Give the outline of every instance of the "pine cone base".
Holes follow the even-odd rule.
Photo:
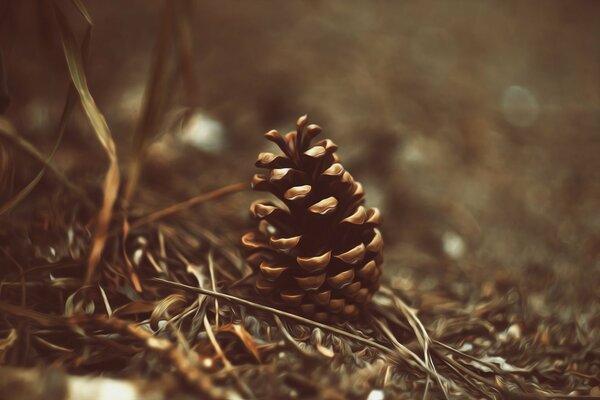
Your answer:
[[[379,286],[381,272],[383,240],[379,229],[381,217],[378,208],[364,208],[364,194],[362,186],[344,169],[336,152],[337,146],[328,138],[312,145],[312,141],[321,131],[320,127],[313,124],[306,126],[307,117],[303,116],[297,120],[297,130],[283,136],[277,131],[269,131],[264,137],[278,145],[282,154],[260,153],[256,163],[257,167],[266,169],[267,173],[253,175],[252,189],[273,193],[280,201],[258,200],[250,206],[251,217],[257,221],[257,228],[241,237],[249,264],[257,271],[256,290],[271,302],[305,316],[321,321],[343,321],[356,318],[368,303]]]

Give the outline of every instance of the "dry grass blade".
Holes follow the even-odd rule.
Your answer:
[[[2,362],[7,351],[10,348],[17,342],[18,337],[17,330],[13,328],[9,332],[7,336],[3,338],[0,338],[0,362]]]
[[[293,337],[280,319],[278,315],[273,315],[276,324],[283,336],[285,341],[290,344],[293,349],[301,355],[307,359],[319,361],[324,361],[318,354],[310,352],[301,347],[297,341]]]
[[[121,239],[122,243],[122,249],[123,259],[127,268],[130,280],[137,292],[141,292],[142,288],[140,282],[139,277],[127,253],[127,248],[126,244],[129,233],[129,224],[126,218],[123,220],[122,235]]]
[[[14,196],[4,204],[0,208],[0,215],[1,215],[9,211],[18,205],[35,187],[39,182],[44,175],[45,171],[45,166],[33,179],[33,180],[22,189]],[[2,131],[2,127],[0,127],[0,132]]]
[[[159,320],[169,320],[169,311],[173,309],[186,304],[186,299],[184,295],[178,294],[170,294],[158,303],[152,312],[150,319],[150,326],[154,329],[159,329]]]
[[[194,55],[192,29],[192,20],[194,3],[189,0],[184,0],[177,3],[176,15],[177,21],[176,25],[179,50],[180,66],[180,70],[183,77],[185,94],[188,104],[192,107],[194,97],[197,91],[198,85],[195,77],[193,68],[194,62]]]
[[[230,362],[221,347],[214,334],[214,332],[206,314],[203,319],[203,323],[208,337],[217,355],[222,361],[226,369],[230,370],[232,367]]]
[[[91,209],[94,208],[94,204],[85,192],[71,182],[62,172],[58,170],[51,164],[51,160],[60,145],[62,141],[68,120],[75,104],[75,90],[73,84],[70,84],[57,131],[58,131],[56,142],[49,156],[45,158],[36,148],[15,131],[8,121],[0,119],[0,133],[7,137],[10,141],[28,154],[42,163],[44,167],[32,181],[12,200],[0,209],[0,215],[15,206],[34,188],[44,175],[46,169],[50,170],[58,179],[62,184],[79,197],[86,207]],[[90,36],[88,32],[82,44],[82,53],[87,54]]]
[[[14,344],[17,338],[18,337],[17,332],[14,328],[10,328],[7,335],[8,336],[0,338],[0,362],[5,351]]]
[[[198,226],[197,234],[213,245],[217,252],[229,261],[232,265],[236,266],[242,277],[248,277],[252,272],[251,267],[240,257],[238,252],[228,246],[224,246],[221,240],[213,233],[209,230]],[[239,283],[246,278],[240,278]],[[220,273],[225,275],[224,269]]]
[[[86,21],[87,25],[92,26],[93,24],[91,17],[87,9],[83,3],[79,0],[71,0],[74,5],[75,6]]]
[[[65,17],[54,3],[54,9],[60,30],[60,34],[66,61],[72,81],[78,93],[84,110],[96,135],[103,146],[109,159],[109,167],[103,183],[103,204],[99,213],[96,229],[89,258],[86,280],[87,284],[91,283],[95,276],[96,267],[99,261],[106,239],[109,225],[120,182],[120,176],[115,145],[105,119],[96,104],[89,90],[84,69],[83,58],[72,30]],[[90,24],[87,31],[91,30]]]
[[[210,274],[211,286],[213,291],[216,292],[216,283],[214,263],[214,259],[213,254],[211,249],[208,254],[208,265]],[[215,313],[215,326],[219,327],[219,306],[218,299],[216,298],[214,299]]]
[[[33,321],[39,325],[45,327],[50,327],[63,326],[64,322],[59,318],[41,313],[30,309],[18,306],[3,302],[0,302],[0,313],[2,314],[15,316],[27,319]]]
[[[442,383],[442,380],[450,382],[442,376],[437,373],[437,371],[424,361],[419,358],[415,353],[399,342],[393,334],[389,329],[383,322],[378,319],[374,319],[376,323],[382,331],[390,340],[400,353],[406,356],[406,357],[414,362],[414,365],[418,366],[422,371],[428,374],[428,376],[434,377],[439,383],[445,398],[449,400],[449,397],[446,388]]]
[[[502,373],[502,370],[493,364],[480,359],[469,354],[458,350],[439,341],[433,339],[432,343],[445,349],[461,357],[463,357],[476,362],[488,368],[493,372],[497,374]]]
[[[208,337],[210,342],[215,350],[218,357],[222,360],[224,367],[224,371],[233,378],[240,389],[243,390],[246,395],[248,399],[254,399],[255,397],[250,389],[239,377],[215,336],[213,329],[209,321],[207,316],[205,315],[203,319],[203,323]]]
[[[20,303],[23,307],[26,303],[27,292],[26,285],[26,281],[25,277],[24,270],[20,263],[16,260],[4,249],[0,248],[0,250],[9,261],[17,268],[20,273],[20,280],[19,284],[21,288],[21,301]],[[0,290],[3,285],[8,282],[1,281],[0,284]]]
[[[45,174],[47,169],[51,170],[58,179],[62,183],[72,191],[77,194],[88,207],[92,207],[94,205],[87,196],[65,176],[52,165],[51,161],[59,147],[64,134],[67,119],[72,109],[73,103],[72,96],[69,95],[60,121],[57,139],[49,155],[45,157],[30,143],[18,134],[10,122],[0,116],[0,134],[8,139],[14,144],[38,160],[43,163],[43,167],[28,185],[22,189],[10,200],[0,207],[0,215],[9,211],[21,202],[36,186]]]
[[[436,379],[446,398],[448,398],[447,390],[440,378],[440,376],[437,372],[434,364],[431,358],[429,349],[431,340],[425,328],[420,320],[417,316],[415,310],[410,307],[400,298],[394,294],[392,290],[386,287],[382,287],[381,291],[391,297],[395,305],[403,314],[409,323],[413,330],[423,350],[423,359],[425,363],[432,371]]]
[[[259,346],[243,325],[237,323],[233,324],[227,324],[219,327],[215,324],[217,332],[229,332],[237,336],[248,352],[253,356],[255,360],[259,363],[263,362],[260,351]]]

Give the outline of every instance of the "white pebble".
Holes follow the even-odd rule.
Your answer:
[[[442,236],[442,240],[443,248],[444,252],[450,257],[454,259],[459,259],[464,255],[466,248],[465,244],[462,238],[457,234],[453,232],[445,232]]]
[[[505,88],[501,102],[501,107],[504,117],[510,124],[522,127],[531,126],[537,119],[539,112],[539,105],[534,95],[528,90],[522,87],[515,85]]]
[[[382,390],[376,389],[370,392],[367,398],[367,400],[384,400],[384,393]]]
[[[71,377],[68,381],[68,399],[87,400],[112,400],[116,399],[123,400],[135,400],[140,398],[137,388],[127,382],[104,378],[93,378]]]
[[[188,120],[182,131],[181,138],[182,142],[189,144],[203,151],[216,153],[221,151],[225,144],[225,135],[223,125],[216,120],[208,116],[201,113],[196,113]]]

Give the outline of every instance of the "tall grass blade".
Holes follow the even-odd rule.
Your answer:
[[[72,81],[79,95],[82,106],[95,133],[104,148],[109,160],[109,167],[103,183],[103,203],[98,218],[87,266],[86,284],[90,284],[94,280],[96,273],[96,268],[105,244],[113,209],[116,199],[120,181],[120,175],[115,145],[109,128],[103,115],[97,106],[91,94],[87,83],[82,55],[73,32],[65,17],[55,3],[54,8],[58,24],[65,57]],[[88,25],[88,32],[91,32],[91,25]]]
[[[138,182],[148,142],[153,137],[160,118],[164,112],[167,100],[167,86],[168,78],[167,74],[169,57],[168,53],[172,45],[174,10],[174,2],[166,1],[162,12],[163,18],[155,49],[153,62],[145,89],[143,107],[133,135],[133,153],[128,172],[128,181],[125,189],[124,200],[125,207],[130,202]]]
[[[68,118],[72,111],[75,99],[73,86],[71,84],[69,91],[59,124],[58,131],[58,136],[53,148],[47,158],[44,158],[40,152],[31,144],[18,134],[10,122],[5,119],[0,117],[0,134],[4,136],[38,160],[43,163],[43,167],[31,181],[12,198],[0,207],[0,216],[17,206],[35,187],[40,181],[45,174],[46,170],[49,169],[56,175],[63,184],[79,194],[88,206],[94,205],[81,190],[70,182],[63,174],[52,166],[51,161],[62,141],[64,134]]]

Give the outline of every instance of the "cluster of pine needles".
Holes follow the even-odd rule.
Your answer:
[[[5,367],[54,367],[73,375],[102,375],[128,379],[175,380],[185,385],[162,386],[161,390],[215,399],[236,398],[375,398],[378,390],[387,398],[521,398],[525,399],[592,398],[594,387],[600,384],[600,329],[592,320],[587,332],[575,327],[565,336],[564,327],[551,319],[523,323],[519,294],[509,289],[473,298],[429,298],[428,306],[420,308],[428,294],[384,284],[366,313],[360,320],[338,326],[320,323],[269,306],[251,289],[253,276],[234,242],[214,230],[201,211],[190,212],[191,208],[203,202],[206,213],[225,196],[242,191],[247,185],[232,184],[160,210],[142,201],[154,195],[140,177],[144,156],[164,90],[162,56],[153,65],[141,117],[134,138],[134,153],[126,184],[122,183],[116,148],[108,126],[87,86],[85,68],[92,24],[90,16],[79,0],[71,2],[87,25],[87,33],[78,40],[61,8],[65,3],[52,3],[71,80],[53,151],[46,157],[23,138],[6,118],[0,118],[2,145],[40,161],[43,167],[33,180],[0,206],[0,362]],[[78,186],[53,165],[52,157],[59,148],[69,116],[79,102],[110,162],[101,189]],[[186,1],[166,3],[165,26],[187,26],[184,20]],[[59,182],[60,188],[33,201],[29,195],[47,173]],[[10,184],[10,162],[3,157],[1,190]],[[168,45],[161,34],[157,48],[159,55]],[[184,33],[178,43],[185,53]]]

